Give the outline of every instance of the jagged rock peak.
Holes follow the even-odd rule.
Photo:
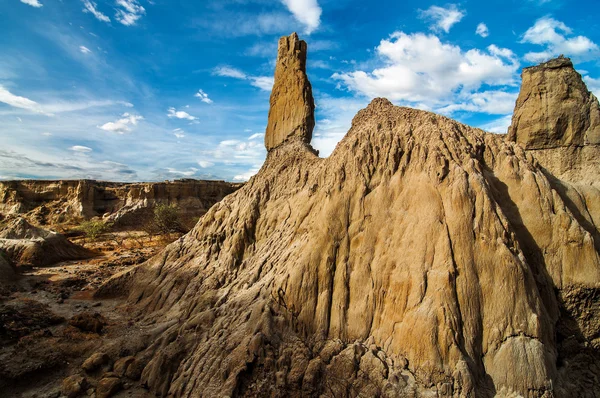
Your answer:
[[[574,146],[581,146],[591,144],[600,144],[600,109],[597,98],[589,92],[581,76],[574,68],[570,59],[561,56],[545,63],[524,69],[522,73],[522,86],[517,100],[512,122],[508,135],[508,140],[520,143],[528,149],[543,149]]]
[[[306,42],[299,39],[297,34],[293,33],[289,36],[280,38],[278,48],[278,54],[275,72],[275,80],[270,99],[270,107],[265,138],[265,145],[268,151],[293,138],[299,139],[305,143],[310,144],[315,123],[314,114],[314,103],[311,85],[306,74],[306,68],[307,46]]]

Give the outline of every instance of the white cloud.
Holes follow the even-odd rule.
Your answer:
[[[572,30],[562,22],[549,17],[544,17],[537,20],[534,25],[527,30],[524,35],[521,42],[545,46],[544,50],[537,52],[529,52],[524,57],[527,61],[534,62],[541,62],[562,54],[582,60],[588,60],[597,57],[600,53],[598,45],[586,37],[580,36],[566,37],[574,35]]]
[[[257,77],[251,77],[250,79],[252,87],[253,86],[265,91],[271,91],[274,84],[274,78],[272,77],[261,76]]]
[[[84,46],[80,46],[79,48],[80,52],[84,54],[88,54],[92,52],[91,50]]]
[[[178,128],[173,130],[173,134],[176,138],[180,139],[185,137],[185,133],[182,129]]]
[[[480,128],[486,131],[496,133],[503,134],[507,133],[508,128],[512,121],[512,114],[509,114],[480,126]]]
[[[305,33],[309,34],[316,30],[320,25],[320,18],[323,11],[316,0],[281,0],[282,2],[294,16],[297,20],[305,26]]]
[[[209,161],[201,160],[199,162],[198,160],[198,165],[202,168],[208,168],[214,166],[214,163]]]
[[[200,98],[201,101],[208,104],[214,103],[213,102],[205,92],[201,89],[195,94],[195,97]]]
[[[430,29],[437,31],[443,31],[447,33],[449,32],[453,25],[459,22],[465,15],[463,11],[458,9],[458,7],[454,4],[450,4],[447,8],[436,6],[432,6],[426,10],[420,10],[419,14],[422,19],[426,19],[431,21]]]
[[[1,85],[0,86],[0,102],[1,102],[14,107],[28,110],[37,113],[44,114],[49,116],[49,114],[43,111],[41,105],[36,102],[24,97],[18,96],[13,94]]]
[[[592,92],[598,96],[599,94],[600,96],[600,78],[596,79],[588,76],[586,74],[583,78],[588,88],[588,90]]]
[[[138,0],[116,0],[116,3],[119,8],[116,9],[116,13],[115,18],[122,24],[126,26],[130,26],[135,25],[140,18],[146,13],[145,8],[139,4]]]
[[[29,5],[33,7],[39,8],[43,6],[38,0],[19,0],[23,3]]]
[[[109,122],[97,127],[103,130],[112,132],[120,134],[124,134],[132,131],[131,126],[136,126],[143,117],[139,115],[133,115],[128,113],[124,113],[121,118],[114,122]]]
[[[172,107],[168,109],[168,114],[166,115],[170,118],[184,119],[192,121],[197,120],[197,118],[184,111],[178,111],[174,108]]]
[[[228,77],[239,79],[246,79],[247,75],[243,72],[238,69],[225,65],[226,66],[221,66],[214,69],[214,74],[219,76]]]
[[[48,132],[44,132],[40,135],[47,136],[52,136],[52,133]]]
[[[254,140],[259,138],[263,138],[265,135],[265,133],[254,133],[256,134],[252,134],[249,138],[248,136],[248,140]]]
[[[411,104],[420,103],[426,106],[437,107],[454,102],[456,94],[466,95],[479,89],[483,83],[492,86],[515,84],[519,63],[512,51],[492,45],[485,50],[472,49],[465,52],[460,47],[442,42],[434,35],[426,35],[421,33],[411,34],[396,32],[388,39],[382,40],[376,51],[383,66],[370,72],[360,71],[333,74],[333,78],[339,80],[349,89],[371,98],[378,97],[385,97],[393,101],[404,101]]]
[[[255,166],[251,168],[251,169],[244,173],[234,176],[233,179],[234,181],[238,181],[242,182],[247,181],[252,177],[257,174],[260,169],[260,166]]]
[[[271,91],[274,83],[274,78],[269,76],[251,76],[238,69],[225,65],[227,66],[221,66],[214,69],[213,73],[218,76],[228,77],[237,79],[242,80],[248,80],[251,85],[265,91]]]
[[[476,34],[484,38],[488,37],[489,35],[489,31],[487,25],[484,23],[479,23],[476,29]]]
[[[84,7],[83,12],[88,13],[90,13],[97,19],[104,22],[110,22],[110,18],[101,12],[97,10],[97,5],[96,3],[89,0],[83,0]]]
[[[91,148],[84,146],[76,145],[71,147],[70,146],[69,150],[82,153],[88,153],[93,151],[92,148]]]
[[[503,91],[484,91],[485,92],[470,93],[466,101],[452,104],[436,109],[437,112],[445,114],[451,114],[458,111],[479,112],[490,114],[496,114],[501,115],[513,112],[518,94],[517,92],[510,93]]]
[[[167,168],[167,171],[171,174],[181,175],[186,177],[190,177],[196,174],[198,170],[199,169],[195,168],[192,167],[187,170],[179,170],[172,168]]]

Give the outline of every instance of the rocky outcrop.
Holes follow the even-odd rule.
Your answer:
[[[151,208],[158,203],[172,204],[177,206],[184,216],[193,218],[203,215],[212,205],[239,188],[242,184],[234,184],[221,181],[182,180],[153,183],[116,183],[87,180],[32,181],[0,181],[0,214],[10,215],[21,214],[41,225],[53,224],[105,216],[111,221],[126,224],[134,223],[144,216],[144,212],[151,212]]]
[[[570,59],[561,56],[540,65],[523,69],[522,84],[509,130],[508,139],[522,144],[526,149],[545,149],[561,147],[580,146],[591,144],[596,145],[600,144],[600,109],[597,98],[589,92],[579,73],[576,72]]]
[[[17,266],[45,266],[54,264],[63,261],[85,259],[90,258],[96,255],[95,253],[71,242],[64,236],[55,232],[45,230],[31,225],[24,218],[16,218],[10,222],[7,226],[0,230],[0,250],[6,253],[8,260]]]
[[[521,145],[429,112],[393,106],[386,99],[376,99],[354,118],[351,129],[327,160],[318,158],[305,140],[288,140],[271,149],[261,170],[245,186],[211,208],[190,233],[151,260],[112,279],[103,289],[128,293],[131,309],[148,323],[162,325],[151,345],[134,355],[144,366],[140,382],[160,396],[307,396],[350,397],[361,396],[550,397],[593,396],[599,391],[600,267],[598,241],[590,210],[558,189],[553,177]]]
[[[303,142],[309,144],[312,138],[312,134],[315,123],[314,114],[314,103],[311,85],[306,74],[307,45],[305,41],[299,40],[298,35],[294,33],[288,37],[282,37],[279,42],[274,85],[271,93],[269,114],[265,137],[265,144],[268,151],[291,139],[298,139]]]

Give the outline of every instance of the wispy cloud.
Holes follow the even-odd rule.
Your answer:
[[[213,103],[213,102],[209,97],[207,93],[205,93],[201,88],[194,96],[198,98],[203,102],[209,104]]]
[[[524,58],[528,61],[533,62],[539,62],[544,61],[561,54],[573,57],[580,60],[589,60],[598,57],[600,53],[598,45],[588,38],[584,36],[573,36],[572,30],[564,23],[550,17],[544,17],[537,20],[534,25],[527,30],[523,36],[521,42],[539,45],[547,47],[543,51],[527,53]]]
[[[430,29],[437,31],[443,31],[448,33],[452,27],[454,25],[462,20],[465,15],[464,11],[460,10],[455,4],[451,4],[445,8],[437,6],[432,6],[426,10],[419,10],[419,14],[420,18],[431,21]]]
[[[136,24],[141,17],[146,14],[145,8],[139,4],[138,0],[116,0],[116,4],[117,6],[115,18],[122,24],[127,26],[131,26]]]
[[[97,9],[97,5],[96,3],[89,0],[83,0],[84,7],[83,12],[88,13],[90,13],[97,19],[104,22],[110,22],[110,18],[106,15],[101,12]]]
[[[114,122],[109,122],[97,127],[103,130],[120,134],[124,134],[132,131],[132,126],[136,126],[140,120],[143,120],[143,117],[139,115],[135,115],[128,113],[124,113],[121,118]]]
[[[198,169],[192,167],[186,170],[179,170],[172,168],[167,168],[167,171],[171,174],[183,176],[188,177],[194,176],[198,171]]]
[[[93,149],[85,146],[76,145],[71,147],[70,146],[69,150],[82,153],[88,153],[93,151]]]
[[[281,0],[282,2],[294,16],[297,20],[305,26],[305,33],[309,34],[319,28],[321,21],[320,21],[322,10],[317,1],[318,0]]]
[[[170,118],[172,118],[183,119],[193,121],[197,120],[197,117],[193,116],[188,113],[184,111],[178,111],[174,108],[172,107],[168,109],[168,114],[166,115]]]
[[[33,174],[38,178],[81,178],[123,180],[129,181],[137,179],[137,172],[126,165],[116,162],[103,160],[97,161],[88,156],[75,155],[68,161],[60,161],[50,156],[39,153],[28,155],[11,150],[0,149],[0,174],[9,175],[11,179],[27,178]],[[90,152],[80,151],[74,150],[75,152],[92,154]]]
[[[254,76],[248,75],[244,72],[240,70],[230,66],[224,65],[226,66],[220,66],[214,69],[213,74],[224,77],[228,77],[241,80],[245,80],[249,81],[251,85],[265,91],[271,91],[272,87],[274,83],[274,78],[269,76]]]
[[[185,132],[180,128],[178,128],[173,130],[173,134],[176,138],[180,139],[185,137]]]
[[[0,102],[1,102],[14,107],[28,110],[37,113],[44,114],[48,115],[37,102],[34,101],[27,98],[15,95],[1,85],[0,86]]]
[[[245,73],[238,69],[226,65],[224,66],[220,66],[215,68],[214,70],[214,74],[218,76],[235,78],[238,79],[245,79],[248,77]]]
[[[88,54],[92,52],[91,50],[84,46],[80,46],[79,48],[80,52],[84,54]]]
[[[43,6],[38,0],[19,0],[23,3],[31,6],[37,8],[39,8]]]

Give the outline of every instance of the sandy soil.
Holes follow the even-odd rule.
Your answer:
[[[112,342],[131,335],[134,342],[154,325],[139,326],[130,318],[122,299],[109,299],[97,300],[92,297],[99,285],[116,273],[143,262],[155,254],[177,236],[151,238],[143,232],[120,232],[103,236],[96,242],[84,242],[80,237],[72,240],[99,252],[99,256],[89,260],[65,262],[48,267],[23,270],[21,278],[12,286],[2,288],[0,292],[0,397],[60,397],[63,378],[75,374],[81,374],[86,380],[81,396],[96,396],[95,385],[111,371],[115,360],[128,355],[127,349],[111,347]],[[81,369],[81,364],[93,353],[113,351],[112,358],[97,370],[91,373]],[[136,381],[121,377],[121,391],[110,396],[147,396],[147,392]],[[88,327],[89,322],[93,323],[94,327]]]

